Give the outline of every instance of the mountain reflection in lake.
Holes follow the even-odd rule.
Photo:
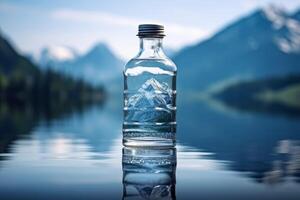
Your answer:
[[[298,199],[300,192],[299,188],[300,166],[300,126],[299,119],[253,113],[236,112],[217,108],[202,101],[188,100],[179,103],[178,112],[177,152],[169,155],[143,151],[122,151],[121,138],[122,113],[120,104],[110,99],[104,106],[92,106],[79,112],[75,111],[49,118],[41,117],[32,108],[11,110],[3,105],[0,110],[0,193],[1,199],[58,199],[132,199],[137,198],[194,199]],[[124,157],[131,155],[135,161],[144,156],[151,159],[152,164],[146,166],[131,162],[124,163]],[[156,156],[165,156],[166,165],[161,166],[154,162]]]

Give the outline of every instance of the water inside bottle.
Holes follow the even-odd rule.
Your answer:
[[[176,72],[164,70],[161,66],[138,66],[129,69],[124,72],[124,112],[123,135],[123,141],[124,145],[133,146],[174,146],[175,141],[176,123],[176,90],[172,90],[172,88],[176,88]],[[155,63],[152,59],[151,63]]]

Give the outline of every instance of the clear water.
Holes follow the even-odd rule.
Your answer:
[[[176,74],[177,73],[165,70],[159,67],[137,66],[124,71],[124,111],[123,134],[123,143],[127,146],[174,146],[175,142],[176,124]]]
[[[141,152],[141,147],[135,147],[128,151],[122,150],[122,133],[121,126],[123,118],[121,98],[109,98],[104,106],[87,108],[46,121],[38,115],[29,115],[35,111],[29,109],[10,111],[5,106],[0,104],[0,159],[0,199],[18,200],[35,199],[51,200],[55,199],[74,200],[150,199],[157,194],[161,197],[172,195],[165,189],[172,188],[178,200],[196,200],[200,199],[227,200],[237,199],[250,200],[256,199],[273,200],[299,200],[300,192],[300,118],[291,117],[285,115],[270,113],[263,113],[233,109],[221,106],[213,101],[202,101],[181,93],[177,102],[181,109],[177,109],[177,155],[174,161],[174,154],[169,155],[164,151],[157,153],[146,150]],[[176,161],[176,171],[171,163]]]

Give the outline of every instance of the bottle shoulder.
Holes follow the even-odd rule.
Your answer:
[[[177,68],[175,64],[172,60],[167,57],[163,57],[165,58],[133,58],[128,61],[125,66],[125,71],[129,69],[132,69],[137,67],[141,68],[145,67],[146,68],[158,68],[162,69],[166,71],[176,72],[177,70]]]

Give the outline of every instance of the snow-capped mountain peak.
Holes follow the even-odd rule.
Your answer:
[[[39,56],[39,63],[44,66],[45,65],[52,64],[56,62],[59,62],[71,60],[75,59],[78,55],[77,51],[74,49],[70,47],[64,46],[50,46],[43,48]]]
[[[262,7],[262,11],[266,18],[271,22],[272,22],[274,28],[276,29],[280,29],[285,24],[286,20],[286,16],[287,16],[286,12],[283,8],[276,5],[269,5],[263,8]]]
[[[50,47],[49,50],[50,55],[51,55],[58,60],[68,60],[72,59],[76,57],[76,51],[75,53],[74,49],[68,47],[60,46],[53,46],[55,47]]]
[[[226,26],[210,38],[198,44],[184,49],[177,53],[173,59],[178,66],[188,66],[187,68],[181,67],[183,76],[179,77],[179,82],[182,81],[186,89],[193,89],[204,90],[215,85],[216,83],[225,82],[234,78],[239,79],[245,79],[242,77],[250,77],[254,79],[260,77],[274,76],[288,74],[299,73],[300,53],[300,19],[297,18],[299,11],[292,13],[286,12],[279,7],[271,6],[256,10]]]
[[[164,93],[168,93],[170,92],[167,84],[163,82],[164,83],[159,83],[156,79],[152,78],[151,78],[145,82],[146,83],[141,86],[143,87],[139,89],[139,92],[149,92]]]
[[[273,40],[274,42],[282,52],[287,53],[300,53],[300,21],[298,20],[294,17],[290,15],[281,7],[273,5],[270,5],[263,8],[262,11],[263,14],[266,18],[271,23],[274,30],[273,31]]]
[[[130,97],[126,103],[126,107],[128,107],[128,115],[126,116],[127,120],[131,121],[135,121],[139,120],[140,121],[147,122],[155,120],[166,120],[171,118],[171,112],[170,107],[172,107],[172,98],[170,90],[167,84],[163,82],[161,83],[154,78],[150,78],[144,83],[137,93]]]
[[[275,38],[275,41],[281,50],[286,53],[300,53],[300,22],[293,19],[287,19],[286,22],[283,36]]]

